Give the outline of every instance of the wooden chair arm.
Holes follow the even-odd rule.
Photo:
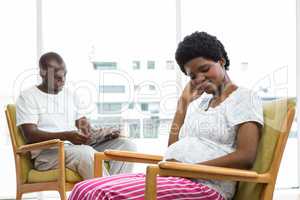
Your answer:
[[[191,164],[175,162],[159,162],[159,175],[166,176],[178,176],[190,178],[205,179],[220,180],[243,181],[248,182],[267,183],[271,181],[270,175],[267,173],[263,174],[259,174],[254,171],[237,169],[211,166],[196,164]]]
[[[156,164],[162,160],[164,158],[161,156],[148,154],[144,154],[140,153],[127,151],[111,150],[106,150],[103,152],[98,152],[94,154],[94,177],[98,177],[102,176],[103,165],[103,161],[108,160],[124,161],[129,162],[143,163],[147,163]]]
[[[111,150],[105,150],[103,154],[109,158],[109,160],[116,160],[132,162],[143,163],[147,163],[156,164],[161,161],[162,161],[163,157],[163,156],[158,155],[146,154],[129,151]]]
[[[58,139],[52,139],[54,140],[50,140],[36,143],[23,145],[18,148],[16,152],[16,153],[21,154],[25,153],[29,151],[36,150],[40,150],[49,148],[55,146],[60,146],[59,144],[63,143],[64,142]]]
[[[65,157],[64,146],[64,142],[58,139],[52,139],[54,140],[50,140],[36,143],[24,145],[20,146],[16,151],[17,155],[18,154],[17,158],[19,159],[20,155],[33,150],[40,150],[45,149],[56,146],[58,147],[58,180],[58,185],[62,188],[66,187],[65,186],[66,179],[65,174]]]

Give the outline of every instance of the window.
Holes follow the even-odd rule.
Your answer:
[[[149,108],[149,104],[147,103],[142,103],[141,106],[141,110],[144,111],[148,111]]]
[[[2,120],[2,124],[0,127],[0,152],[4,152],[1,157],[1,168],[0,175],[1,179],[0,184],[0,199],[14,199],[15,197],[16,186],[14,162],[13,154],[10,139],[9,132],[7,128],[6,119],[4,109],[8,103],[14,103],[16,99],[21,91],[38,83],[37,58],[37,31],[36,0],[21,1],[15,0],[11,0],[9,1],[0,1],[0,22],[1,26],[0,43],[0,48],[2,71],[0,90],[0,104],[1,108],[0,117]]]
[[[177,86],[175,82],[177,78],[175,70],[166,70],[165,61],[173,59],[176,46],[176,8],[174,0],[148,0],[142,1],[138,0],[124,1],[113,0],[107,1],[92,0],[88,1],[80,0],[73,2],[71,7],[68,1],[54,0],[50,1],[43,1],[43,26],[44,52],[51,51],[57,51],[64,59],[68,68],[67,85],[79,82],[88,84],[91,98],[86,100],[88,105],[96,103],[97,109],[92,109],[87,117],[92,116],[96,121],[99,117],[108,118],[115,116],[119,116],[125,129],[124,133],[130,136],[128,120],[137,119],[141,120],[159,114],[141,110],[141,103],[153,101],[153,92],[161,91],[160,95],[166,105],[172,105],[173,98],[163,98],[171,95],[175,96]],[[152,143],[157,141],[150,142],[143,139],[142,135],[144,130],[142,125],[138,126],[132,125],[131,132],[133,137],[137,138],[138,151],[151,153]],[[126,87],[124,93],[100,93],[99,86],[110,86],[113,85],[122,85]],[[150,95],[144,95],[138,86],[149,81],[154,82],[153,86],[158,85]],[[176,106],[168,106],[161,114],[166,113],[164,117],[172,119]],[[136,102],[136,109],[128,109],[128,102]],[[157,149],[156,153],[163,154],[166,144]],[[157,68],[162,69],[157,73],[147,73],[153,71]],[[168,138],[163,138],[161,142],[165,143]],[[121,79],[111,77],[110,75],[116,75]],[[150,110],[146,104],[143,109]],[[147,61],[151,61],[148,69]],[[136,136],[139,129],[140,137]],[[109,92],[115,89],[109,88]],[[133,134],[133,130],[138,131]],[[152,14],[155,9],[155,15]]]
[[[129,126],[129,137],[132,138],[140,138],[140,120],[131,120],[128,122]]]
[[[175,64],[173,60],[167,60],[166,63],[166,69],[170,70],[174,70],[175,68]]]
[[[122,130],[124,125],[122,121],[121,117],[99,117],[96,119],[90,120],[92,126],[96,128],[102,128],[104,127],[109,128],[114,127],[112,128],[117,128]]]
[[[153,114],[158,114],[160,111],[160,102],[152,102],[150,103],[149,104],[149,111]]]
[[[288,96],[294,97],[296,93],[295,58],[295,1],[288,1],[280,0],[276,1],[268,0],[262,1],[256,0],[236,1],[232,0],[220,1],[215,0],[207,1],[192,0],[188,1],[181,1],[181,15],[177,15],[182,25],[179,31],[176,25],[176,8],[174,0],[116,1],[118,0],[104,1],[93,0],[89,1],[80,0],[72,3],[72,8],[69,1],[51,0],[53,1],[43,1],[43,25],[44,51],[56,51],[62,55],[66,62],[69,71],[67,81],[74,81],[82,80],[94,83],[96,93],[99,93],[99,85],[125,85],[119,83],[117,79],[110,83],[103,84],[98,75],[104,71],[116,71],[127,77],[130,88],[136,88],[132,95],[135,98],[139,92],[138,86],[146,81],[152,81],[160,87],[155,89],[162,92],[160,101],[164,101],[164,97],[169,95],[169,91],[177,91],[176,84],[183,79],[174,60],[174,52],[178,35],[185,36],[195,31],[205,31],[217,36],[223,43],[231,59],[230,72],[231,79],[239,85],[258,91],[265,98],[279,97],[282,88],[287,89]],[[113,110],[117,110],[118,115],[124,120],[128,120],[128,115],[122,115],[122,106],[120,101],[129,102],[135,101],[136,105],[141,105],[141,110],[150,112],[138,113],[133,116],[140,119],[146,119],[143,115],[150,114],[147,118],[158,115],[165,121],[170,121],[174,114],[170,110],[175,111],[176,103],[162,102],[158,113],[151,113],[151,107],[144,102],[158,102],[150,96],[136,100],[117,97],[118,93],[105,93],[105,102],[91,101],[100,103],[105,103],[108,114]],[[290,187],[298,187],[297,174],[298,163],[288,164],[290,160],[298,160],[297,142],[296,138],[290,137],[288,143],[281,169],[277,183],[279,188],[281,182]],[[137,143],[145,146],[139,149],[144,151],[146,142],[142,141]],[[169,87],[165,87],[165,82],[171,83]],[[163,124],[164,130],[168,130],[167,125]],[[126,89],[124,94],[133,92]],[[145,129],[141,126],[141,136]],[[159,68],[159,73],[151,73],[155,71]],[[20,42],[27,42],[25,37]],[[288,174],[286,168],[293,172]],[[64,13],[68,9],[68,16]],[[239,16],[238,23],[235,16]],[[7,46],[16,42],[9,42]],[[27,65],[34,66],[34,62]],[[131,73],[134,68],[137,72]],[[199,8],[204,8],[199,13]],[[14,60],[12,55],[10,60]],[[125,61],[123,65],[120,61]],[[165,149],[161,148],[161,153]],[[165,111],[167,107],[169,112]]]
[[[155,61],[147,61],[147,68],[150,69],[155,69]]]
[[[125,86],[119,85],[103,85],[99,87],[99,92],[102,93],[125,93]]]
[[[156,86],[152,85],[147,86],[150,88],[148,89],[152,91],[155,90],[155,87]]]
[[[134,103],[132,102],[128,104],[128,109],[134,109]]]
[[[98,70],[113,70],[117,69],[117,63],[115,62],[93,62],[94,68]]]
[[[140,69],[140,61],[133,61],[133,69],[136,70]]]
[[[91,99],[90,104],[96,103],[97,107],[91,114],[93,126],[116,126],[126,129],[126,135],[137,139],[138,151],[156,154],[163,154],[167,140],[173,115],[170,111],[175,111],[176,105],[163,100],[172,91],[177,91],[176,85],[182,78],[173,59],[178,35],[184,36],[198,30],[214,34],[223,42],[231,60],[230,71],[231,78],[238,84],[256,90],[267,101],[284,95],[292,97],[296,96],[295,31],[295,1],[249,0],[241,1],[227,0],[223,2],[215,0],[205,1],[192,0],[188,1],[161,0],[102,1],[92,0],[88,1],[80,0],[72,2],[56,0],[42,2],[42,18],[36,18],[36,3],[41,1],[32,0],[22,1],[0,1],[0,18],[2,29],[0,40],[1,61],[6,70],[0,86],[1,107],[14,101],[20,91],[39,82],[36,61],[39,50],[37,46],[43,46],[42,53],[50,51],[58,52],[64,59],[68,69],[67,86],[80,81],[91,86],[88,91],[95,98]],[[296,118],[286,146],[276,188],[298,187],[298,156],[297,122]],[[9,175],[14,174],[13,161],[8,130],[0,125],[1,134],[0,139],[0,151],[5,153],[0,177],[6,182],[0,182],[0,198],[13,198],[15,194],[15,182]],[[160,100],[153,99],[153,95],[135,100],[144,81],[154,81],[153,85],[145,88],[162,92]],[[128,106],[132,115],[122,111],[122,107],[127,107],[128,101],[136,103],[141,109],[136,112],[131,102]],[[37,19],[41,19],[43,37],[37,37],[36,24]],[[123,85],[118,78],[110,79],[107,72],[124,77],[129,82]],[[127,85],[134,89],[132,99],[121,96],[133,91],[121,87]],[[181,2],[181,13],[176,13],[175,2]],[[101,72],[103,73],[108,82],[102,80]],[[153,142],[157,143],[160,148],[153,148]],[[24,26],[20,35],[19,23]],[[159,73],[153,73],[155,68],[159,69]],[[182,22],[178,30],[177,21]],[[3,111],[0,115],[5,119]],[[149,111],[141,113],[140,110]],[[238,22],[235,16],[239,16]],[[104,100],[99,97],[105,96]]]
[[[101,114],[120,114],[122,109],[122,103],[98,103],[98,113]]]
[[[268,0],[263,1],[255,0],[238,1],[232,0],[221,1],[215,0],[205,1],[192,0],[188,1],[182,1],[182,37],[197,30],[204,31],[217,36],[224,45],[231,62],[229,68],[230,78],[237,84],[255,90],[263,98],[267,100],[282,97],[296,97],[296,58],[295,54],[296,34],[296,16],[295,1],[290,1],[280,0],[276,1]],[[287,143],[278,177],[276,188],[289,187],[298,187],[298,162],[294,162],[298,159],[297,140],[291,135]],[[236,16],[238,16],[240,23],[237,24]],[[205,8],[199,12],[200,7]],[[224,10],[228,11],[224,16]],[[296,126],[292,131],[296,132]],[[206,19],[204,20],[193,20],[195,19]],[[277,58],[275,59],[265,59],[267,58]],[[255,14],[252,13],[255,9]]]
[[[159,126],[160,122],[158,117],[153,117],[149,119],[144,119],[143,122],[143,137],[146,138],[158,138]]]

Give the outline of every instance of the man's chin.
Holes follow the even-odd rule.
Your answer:
[[[52,91],[56,94],[60,92],[60,90],[61,92],[63,88],[58,88]]]

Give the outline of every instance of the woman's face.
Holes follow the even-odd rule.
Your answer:
[[[220,61],[216,62],[206,59],[202,57],[198,57],[191,60],[187,63],[186,63],[184,67],[186,71],[188,76],[190,77],[192,84],[193,88],[194,87],[200,86],[200,89],[209,94],[213,94],[217,92],[220,85],[223,83],[225,75],[225,68],[222,66],[226,63],[225,62],[222,58]]]

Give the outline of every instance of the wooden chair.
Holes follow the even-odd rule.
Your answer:
[[[95,176],[101,176],[103,160],[114,160],[143,163],[151,163],[157,165],[148,165],[146,173],[146,177],[145,200],[156,200],[156,176],[177,176],[190,178],[238,181],[238,185],[234,200],[271,200],[272,198],[278,172],[281,160],[295,113],[295,99],[281,99],[264,104],[264,119],[265,121],[258,149],[258,153],[254,165],[251,170],[246,170],[191,164],[168,162],[162,162],[162,156],[152,155],[112,150],[108,150],[103,153],[95,153]]]
[[[66,200],[66,191],[72,190],[74,184],[82,180],[81,176],[77,173],[65,167],[64,143],[57,139],[31,144],[26,144],[23,136],[19,129],[16,126],[16,109],[14,104],[8,104],[5,111],[9,130],[14,153],[16,173],[16,184],[17,188],[16,195],[16,199],[21,200],[23,192],[24,193],[54,190],[58,191],[62,200]],[[50,148],[51,147],[58,147],[58,161],[59,165],[58,169],[45,171],[38,171],[33,168],[33,163],[30,157],[30,151],[33,150]]]

